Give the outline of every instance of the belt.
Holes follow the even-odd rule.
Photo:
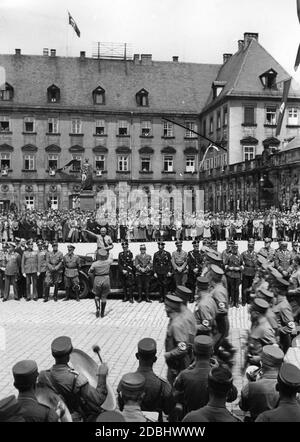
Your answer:
[[[107,274],[95,275],[95,277],[100,276],[108,276],[109,274],[108,272]]]

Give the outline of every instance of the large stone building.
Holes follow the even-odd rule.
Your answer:
[[[176,56],[169,62],[155,62],[149,54],[135,55],[131,60],[98,59],[87,58],[83,51],[78,57],[58,57],[55,50],[44,50],[43,55],[23,55],[18,48],[13,55],[0,55],[0,66],[4,68],[6,76],[4,90],[0,91],[0,204],[5,207],[14,202],[18,207],[34,207],[41,210],[48,205],[60,208],[73,207],[80,189],[80,164],[87,158],[92,165],[95,195],[101,189],[115,189],[119,182],[124,182],[132,189],[144,189],[150,196],[153,189],[192,191],[188,209],[193,211],[197,206],[197,189],[205,188],[205,207],[214,210],[225,210],[230,205],[232,209],[257,206],[261,204],[255,188],[262,176],[266,181],[281,180],[282,173],[271,174],[268,169],[260,169],[265,175],[258,174],[257,163],[265,145],[268,153],[284,148],[289,139],[297,135],[300,127],[299,118],[300,94],[292,84],[285,119],[279,140],[273,137],[282,94],[280,83],[289,76],[284,70],[258,43],[258,35],[246,33],[235,55],[224,54],[222,64],[181,63]],[[199,165],[206,147],[205,141],[191,130],[197,131],[222,144],[226,150],[220,150],[216,155],[210,150],[204,163],[204,171],[200,172]],[[57,171],[73,159],[80,161],[63,171]],[[163,119],[168,118],[186,126],[188,131]],[[281,204],[278,194],[275,201],[268,195],[268,204]],[[298,167],[289,165],[299,175],[299,156]],[[286,154],[276,154],[276,158],[285,158]],[[294,148],[292,152],[298,155],[299,148]]]

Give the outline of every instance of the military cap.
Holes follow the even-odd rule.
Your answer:
[[[182,299],[177,296],[170,294],[168,294],[165,298],[165,304],[170,307],[175,309],[179,309],[181,304],[183,303]]]
[[[286,241],[282,241],[281,246],[283,246],[287,247],[288,246],[288,242]]]
[[[156,242],[159,244],[157,245],[165,245],[165,242],[161,241]]]
[[[260,254],[258,254],[257,259],[258,262],[260,262],[258,263],[262,265],[268,262],[265,257],[264,257]]]
[[[222,275],[224,275],[224,273],[223,269],[218,266],[214,264],[212,264],[210,268],[214,273],[221,276]]]
[[[206,253],[210,251],[208,250],[212,250],[210,248],[205,245],[202,246],[202,251]]]
[[[263,299],[259,298],[255,298],[253,302],[253,304],[252,309],[256,311],[261,313],[265,313],[268,309],[269,308],[269,304]]]
[[[28,239],[26,242],[27,245],[33,245],[33,240],[32,239]]]
[[[15,249],[16,245],[12,242],[8,242],[10,243],[6,244],[10,247],[14,247]]]
[[[230,390],[232,386],[232,375],[231,371],[227,368],[222,366],[218,366],[211,369],[211,370],[208,377],[208,383],[209,387],[213,389],[215,391],[217,391],[224,394]]]
[[[231,244],[232,248],[238,248],[238,244],[234,242],[233,244],[232,242],[232,246]]]
[[[99,249],[97,252],[97,256],[100,257],[107,257],[108,255],[107,251],[104,249]]]
[[[181,240],[178,240],[176,241],[175,242],[176,247],[178,245],[182,245],[182,241]]]
[[[258,253],[258,257],[260,257],[260,256],[266,259],[268,258],[268,252],[265,250],[260,250]]]
[[[117,410],[112,410],[114,411],[105,411],[99,414],[97,418],[96,417],[96,422],[125,422],[125,419],[121,412]]]
[[[38,368],[36,362],[33,360],[22,360],[15,364],[12,369],[14,380],[15,385],[18,386],[29,386],[35,382],[38,376]]]
[[[288,280],[283,279],[282,275],[279,277],[275,277],[276,279],[276,285],[282,289],[285,290],[283,289],[288,289],[289,285],[290,285]]]
[[[274,296],[273,292],[272,292],[264,287],[263,286],[260,288],[258,288],[258,291],[264,295],[265,297],[270,298],[274,298]]]
[[[69,244],[67,247],[68,249],[72,249],[70,248],[75,249],[75,246],[73,244]]]
[[[192,245],[199,245],[199,241],[197,240],[193,240],[192,243]]]
[[[269,266],[268,269],[274,278],[278,278],[282,279],[283,275],[276,269],[273,266]]]
[[[36,242],[37,246],[39,244],[43,244],[44,243],[42,239],[38,239]]]
[[[53,357],[58,357],[67,355],[71,353],[73,349],[72,343],[70,338],[66,336],[61,336],[52,341],[51,348],[51,349]]]
[[[206,255],[208,259],[211,264],[215,264],[217,265],[223,262],[222,259],[221,254],[217,252],[214,251],[214,253],[207,252]]]
[[[14,418],[18,415],[20,415],[21,410],[21,406],[18,402],[14,394],[0,400],[0,422],[4,422],[10,420],[8,419]]]
[[[210,336],[204,335],[200,335],[195,337],[193,346],[193,350],[196,355],[210,355],[212,351],[213,347],[213,340]]]
[[[141,244],[140,247],[140,249],[146,249],[146,245],[145,244]]]
[[[57,241],[53,241],[52,244],[52,248],[54,246],[58,246],[58,242]]]
[[[180,298],[184,301],[188,301],[190,298],[192,294],[192,291],[188,288],[184,286],[177,286],[175,290],[174,295],[179,297]]]
[[[135,393],[143,391],[145,383],[145,379],[143,375],[139,373],[128,373],[122,376],[120,383],[120,388],[122,393],[129,394]]]
[[[265,244],[267,241],[267,243],[271,243],[272,241],[272,239],[268,237],[265,237],[264,240]]]
[[[154,339],[150,338],[144,338],[138,342],[138,353],[142,355],[148,356],[155,355],[157,351],[157,347],[156,342]]]
[[[121,244],[123,246],[128,246],[129,245],[128,241],[122,241]]]
[[[285,362],[283,362],[279,371],[278,376],[278,381],[283,383],[284,385],[297,391],[300,391],[300,370],[295,365]]]
[[[19,237],[15,237],[15,242],[19,243],[21,240]]]
[[[265,345],[262,350],[261,361],[264,366],[273,367],[280,367],[283,361],[284,355],[283,351],[278,347],[274,345]]]
[[[199,277],[198,277],[196,281],[197,285],[197,286],[201,291],[201,289],[204,290],[208,289],[209,285],[209,279],[207,277],[203,277],[201,276]]]

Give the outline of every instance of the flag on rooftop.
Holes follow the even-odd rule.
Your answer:
[[[69,11],[68,13],[69,19],[69,24],[72,26],[76,33],[79,38],[80,36],[80,31],[75,21],[71,15]]]

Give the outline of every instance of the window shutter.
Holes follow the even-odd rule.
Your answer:
[[[244,123],[247,124],[254,124],[254,107],[245,107],[244,110]]]

